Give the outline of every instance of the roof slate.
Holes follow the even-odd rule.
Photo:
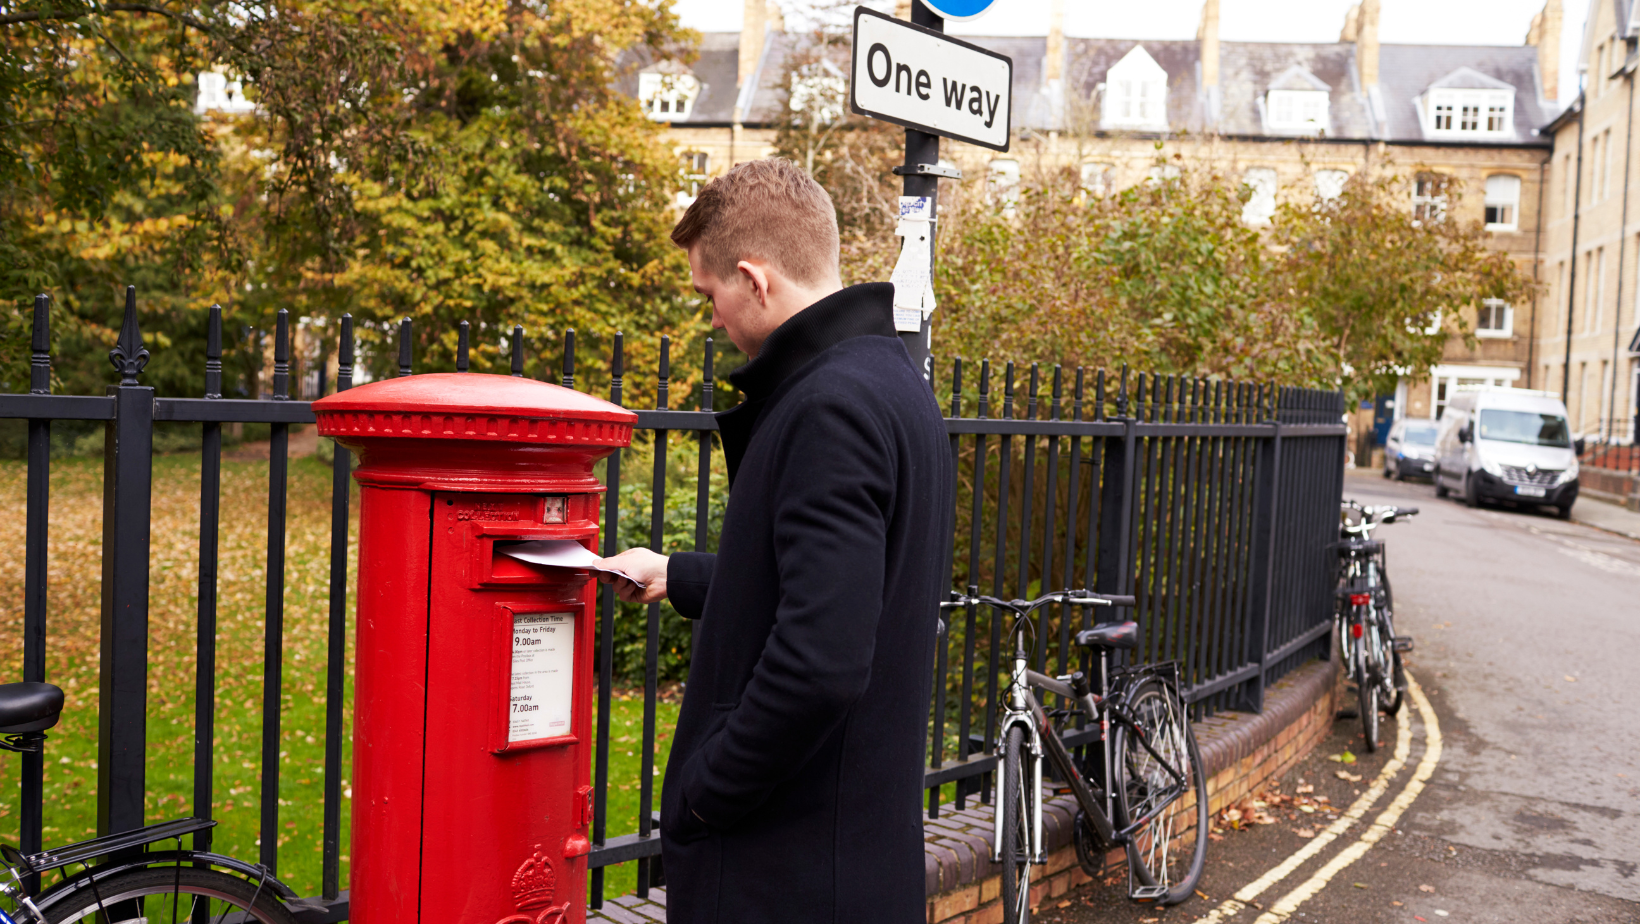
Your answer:
[[[1515,132],[1502,143],[1541,143],[1535,130],[1547,124],[1559,110],[1542,99],[1534,46],[1381,45],[1380,88],[1386,122],[1376,124],[1360,84],[1354,43],[1289,43],[1221,42],[1217,122],[1202,87],[1199,41],[1067,38],[1063,89],[1048,87],[1044,79],[1045,37],[962,37],[1014,60],[1012,128],[1062,129],[1065,97],[1090,101],[1093,120],[1098,120],[1099,89],[1109,69],[1139,44],[1168,75],[1168,121],[1170,132],[1216,131],[1234,136],[1282,135],[1264,129],[1262,95],[1278,80],[1294,86],[1312,77],[1330,91],[1330,137],[1420,142],[1424,137],[1414,100],[1438,81],[1457,80],[1449,85],[1512,86],[1515,92]],[[689,69],[705,87],[684,125],[733,122],[737,100],[738,33],[704,33],[696,61]],[[771,32],[756,74],[757,87],[741,117],[746,124],[767,124],[779,118],[788,98],[781,82],[790,59],[806,39],[795,33]],[[620,83],[624,92],[636,93],[636,72],[651,61],[633,52],[622,63],[632,64]]]

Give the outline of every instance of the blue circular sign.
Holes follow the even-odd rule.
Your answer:
[[[996,0],[919,0],[924,6],[948,20],[970,20],[979,17],[995,4]]]

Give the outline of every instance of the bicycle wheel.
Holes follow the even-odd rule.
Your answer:
[[[1150,677],[1136,686],[1126,705],[1142,733],[1143,742],[1125,724],[1118,727],[1116,739],[1115,802],[1118,829],[1135,827],[1126,846],[1131,877],[1140,888],[1130,890],[1136,897],[1166,905],[1180,903],[1191,895],[1204,869],[1209,827],[1209,803],[1200,753],[1183,704],[1172,686]]]
[[[48,894],[43,912],[46,924],[104,924],[108,922],[140,922],[144,924],[181,924],[198,921],[254,921],[263,924],[295,924],[295,919],[268,888],[217,870],[168,866],[134,869],[97,880],[94,889],[86,884],[57,901]]]
[[[1358,661],[1357,672],[1358,705],[1365,738],[1365,750],[1369,753],[1375,752],[1378,746],[1379,720],[1378,699],[1381,673],[1372,665],[1373,655],[1368,639],[1363,638],[1358,641],[1356,648]]]
[[[1405,673],[1401,654],[1392,650],[1390,654],[1392,666],[1390,683],[1386,686],[1389,692],[1385,694],[1388,698],[1382,708],[1385,713],[1392,716],[1397,715],[1404,701],[1407,686]]]
[[[1030,829],[1032,818],[1032,804],[1028,790],[1033,785],[1024,730],[1016,725],[1006,733],[1003,766],[1000,776],[1001,786],[997,809],[1003,812],[1001,831],[1001,901],[1004,924],[1026,924],[1030,914]]]

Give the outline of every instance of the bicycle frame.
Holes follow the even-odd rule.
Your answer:
[[[1052,761],[1100,838],[1112,846],[1125,846],[1133,832],[1143,827],[1185,793],[1185,777],[1157,752],[1124,709],[1127,680],[1111,689],[1108,652],[1100,652],[1099,692],[1078,692],[1071,682],[1075,675],[1064,678],[1049,677],[1030,669],[1021,629],[1035,609],[1048,603],[1108,604],[1112,601],[1095,597],[1076,597],[1077,591],[1050,595],[1023,607],[1024,601],[1005,602],[991,598],[963,598],[958,605],[979,602],[1013,611],[1018,618],[1009,636],[1016,640],[1014,660],[999,727],[999,747],[1013,727],[1021,728],[1034,765],[1030,800],[1032,816],[1028,830],[1027,854],[1033,864],[1046,863],[1046,847],[1043,835],[1041,790],[1043,757]],[[1118,830],[1113,823],[1114,809],[1110,782],[1113,777],[1111,719],[1138,734],[1137,739],[1178,784],[1178,790],[1161,800],[1153,812]],[[1099,727],[1104,784],[1096,792],[1061,739],[1051,717],[1032,693],[1036,687],[1058,695]],[[996,772],[992,860],[1001,861],[1004,794],[1002,790],[1004,773]],[[1162,676],[1176,687],[1176,664],[1147,666],[1132,672],[1136,676]]]

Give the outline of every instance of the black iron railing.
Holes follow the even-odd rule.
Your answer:
[[[973,376],[959,359],[936,389],[949,403],[950,450],[957,464],[956,527],[949,541],[951,584],[1003,596],[1031,596],[1044,589],[1081,586],[1136,595],[1144,642],[1137,659],[1181,661],[1188,695],[1196,712],[1261,708],[1266,686],[1308,658],[1327,656],[1331,593],[1326,545],[1335,537],[1345,453],[1342,394],[1200,378],[1073,370],[1067,394],[1064,371],[1055,365],[1044,397],[1041,368],[1030,365],[1022,394],[1013,362],[1002,368],[1000,399],[989,360]],[[36,300],[30,395],[0,395],[0,417],[29,420],[23,679],[45,680],[48,488],[53,420],[106,422],[97,825],[103,834],[135,828],[144,820],[151,447],[155,421],[191,421],[202,426],[193,813],[212,816],[217,684],[222,671],[248,668],[216,663],[222,424],[257,422],[270,425],[260,788],[260,863],[277,870],[285,581],[284,541],[289,427],[314,421],[309,403],[289,398],[290,341],[286,313],[278,312],[269,400],[223,399],[221,312],[211,311],[203,398],[160,398],[138,381],[147,357],[138,328],[134,290],[128,290],[120,340],[110,356],[121,378],[105,397],[51,395],[47,299]],[[926,785],[931,817],[949,797],[961,807],[993,767],[994,707],[1002,676],[1000,618],[972,609],[952,613],[939,638]],[[636,860],[639,893],[659,883],[654,789],[662,607],[647,607],[637,832],[608,837],[615,602],[607,587],[600,600],[591,902],[601,905],[607,866]],[[321,900],[331,921],[347,917],[340,879],[349,534],[349,456],[338,446],[333,467],[325,715]],[[707,340],[696,410],[672,410],[670,343],[661,339],[654,408],[637,411],[654,451],[648,497],[649,543],[660,550],[667,521],[668,442],[676,438],[697,443],[693,546],[709,547],[714,437],[712,348]],[[1041,618],[1034,654],[1038,664],[1057,672],[1080,663],[1071,630],[1091,624],[1092,613],[1070,607]],[[41,848],[43,757],[24,755],[20,794],[21,848]],[[618,451],[608,461],[604,549],[618,552],[619,521],[645,511],[621,509],[622,456]],[[350,388],[356,356],[351,319],[342,318],[335,389]],[[621,405],[627,373],[620,333],[611,342],[609,400]],[[410,320],[400,324],[398,374],[413,374]],[[574,331],[563,339],[562,385],[575,387]],[[512,375],[522,375],[522,328],[512,330]],[[468,370],[468,325],[461,324],[456,369]]]

